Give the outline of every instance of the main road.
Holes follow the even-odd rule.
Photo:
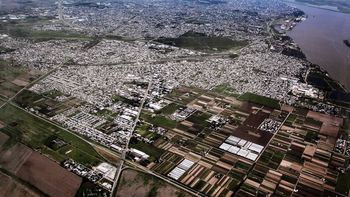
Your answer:
[[[148,87],[143,97],[143,98],[139,107],[138,113],[135,120],[132,128],[126,143],[125,147],[122,151],[121,158],[117,171],[113,185],[111,193],[111,197],[114,197],[116,193],[116,189],[118,184],[119,178],[121,174],[125,159],[126,159],[126,152],[127,152],[129,148],[129,144],[135,130],[145,102],[147,98],[152,85],[152,81],[151,80],[148,84]]]

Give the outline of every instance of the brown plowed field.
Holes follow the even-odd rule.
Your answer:
[[[10,177],[0,172],[0,196],[7,197],[38,197],[41,195],[37,194],[23,185],[17,182]]]
[[[80,177],[68,171],[62,167],[58,164],[43,156],[36,152],[33,152],[30,157],[26,160],[20,169],[17,174],[18,177],[30,183],[45,193],[51,196],[58,197],[67,197],[74,196],[79,188],[82,181]]]

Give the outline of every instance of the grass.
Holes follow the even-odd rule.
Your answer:
[[[280,109],[280,105],[278,100],[262,96],[252,93],[248,93],[250,92],[246,93],[245,93],[239,97],[239,100],[251,102],[257,104],[264,105],[264,106],[276,109]]]
[[[53,99],[54,99],[59,96],[61,96],[64,94],[57,90],[50,90],[48,91],[43,93],[43,96]]]
[[[304,138],[305,141],[314,143],[316,139],[317,140],[318,138],[318,134],[317,132],[309,131],[308,131]]]
[[[107,119],[109,121],[113,121],[116,117],[117,115],[118,114],[110,110],[106,109],[103,109],[96,112],[98,113],[94,114],[96,115],[103,118]]]
[[[348,173],[343,173],[345,174],[340,173],[338,177],[336,187],[336,191],[347,196],[349,194],[350,186],[350,174]]]
[[[143,142],[137,141],[138,142],[134,142],[130,143],[130,147],[141,151],[149,155],[150,156],[149,160],[152,161],[153,161],[160,157],[164,152],[165,151],[149,144]]]
[[[173,120],[167,118],[161,115],[158,115],[152,116],[148,114],[144,113],[143,115],[142,113],[142,119],[146,120],[145,121],[157,126],[173,129],[174,128],[177,126],[177,122]]]
[[[170,103],[170,104],[166,106],[159,111],[161,114],[168,115],[172,114],[178,109],[182,107],[182,106],[175,103]]]
[[[205,127],[209,125],[209,122],[205,121],[208,120],[211,116],[210,114],[197,111],[198,112],[196,112],[192,115],[186,119],[186,120],[191,122],[202,126]]]
[[[28,18],[26,19],[7,22],[0,22],[0,33],[7,34],[13,37],[29,39],[35,42],[39,42],[51,40],[92,40],[93,38],[87,35],[74,31],[61,30],[57,31],[50,30],[44,31],[34,29],[33,27],[37,25],[52,24],[52,18],[46,17],[38,17],[34,18]]]
[[[208,36],[204,34],[190,31],[182,35],[177,38],[160,38],[156,40],[158,42],[169,45],[184,48],[208,52],[218,52],[241,48],[247,45],[248,43],[247,41],[243,40],[233,40],[229,38],[225,37],[222,37]]]
[[[142,136],[142,137],[147,138],[151,140],[154,140],[160,137],[160,135],[154,132],[149,131],[151,126],[148,124],[143,124],[141,125],[136,128],[136,132]]]
[[[219,94],[227,96],[237,97],[240,95],[234,92],[236,91],[232,88],[231,88],[229,84],[222,84],[218,86],[216,86],[213,90],[213,91]]]
[[[31,148],[41,150],[50,155],[54,158],[62,158],[56,154],[59,154],[65,158],[70,158],[78,162],[88,165],[94,165],[98,163],[102,160],[101,156],[95,151],[91,145],[74,135],[48,122],[42,120],[34,116],[27,112],[8,104],[0,109],[0,121],[6,123],[6,127],[0,130],[9,136],[13,142],[18,141],[23,143]],[[45,144],[48,138],[52,137],[54,135],[58,137],[69,144],[61,149],[67,149],[68,147],[72,149],[72,153],[66,156],[60,148],[58,151],[51,152],[54,150],[47,150]]]

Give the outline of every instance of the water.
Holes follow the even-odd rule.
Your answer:
[[[297,25],[289,34],[299,46],[306,56],[309,61],[318,65],[329,73],[332,78],[338,81],[345,86],[347,90],[350,90],[350,48],[343,43],[343,40],[350,40],[350,14],[346,14],[338,12],[296,4],[289,4],[292,6],[296,7],[305,12],[308,16],[307,20]]]

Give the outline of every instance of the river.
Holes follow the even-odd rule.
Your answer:
[[[329,10],[306,6],[298,4],[288,4],[303,11],[308,15],[308,19],[300,23],[292,30],[288,34],[298,45],[304,53],[309,61],[320,66],[322,68],[326,70],[332,78],[342,83],[349,92],[350,88],[350,48],[343,43],[343,40],[350,40],[350,14],[346,14]]]

